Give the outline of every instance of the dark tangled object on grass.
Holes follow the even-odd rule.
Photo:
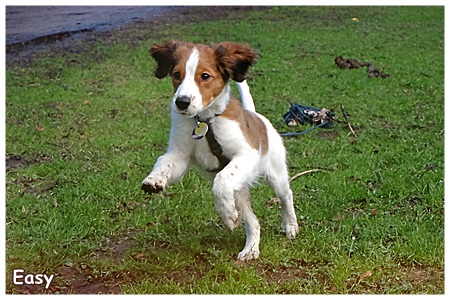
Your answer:
[[[288,112],[283,115],[283,119],[288,126],[296,126],[299,122],[302,126],[307,123],[314,126],[304,131],[300,132],[289,132],[281,133],[280,135],[285,137],[301,135],[306,133],[314,129],[319,127],[328,128],[332,128],[336,125],[332,122],[335,120],[335,113],[331,111],[324,108],[322,110],[313,107],[305,106],[294,103],[291,103],[291,107]]]
[[[361,67],[367,67],[368,71],[368,77],[371,78],[386,78],[390,76],[390,75],[376,69],[374,65],[375,64],[373,64],[369,62],[359,62],[355,59],[351,58],[346,59],[341,56],[339,56],[334,59],[336,65],[341,69],[358,69]]]

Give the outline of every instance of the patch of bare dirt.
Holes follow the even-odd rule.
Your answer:
[[[162,241],[153,241],[148,244],[148,249],[144,250],[137,245],[135,235],[143,230],[135,230],[112,237],[106,240],[104,244],[96,248],[86,263],[75,263],[69,260],[57,268],[57,283],[49,291],[35,290],[35,293],[86,294],[120,294],[122,285],[135,283],[149,276],[142,270],[114,271],[104,270],[97,266],[96,260],[110,260],[116,265],[123,264],[126,258],[131,258],[138,262],[145,264],[149,261],[158,260],[157,252],[163,250],[171,249],[177,251],[170,242]],[[159,275],[155,280],[165,278],[181,284],[192,283],[202,278],[210,269],[210,264],[202,255],[198,255],[195,259],[192,264],[180,269],[170,270]],[[153,226],[152,223],[147,226]]]
[[[7,155],[6,158],[6,171],[8,171],[12,169],[22,167],[26,167],[28,164],[22,156],[18,155]]]
[[[110,240],[106,247],[98,248],[95,250],[95,254],[99,257],[103,257],[118,263],[122,262],[128,250],[132,249],[135,244],[134,239],[125,238],[121,240]]]
[[[120,288],[118,284],[123,283],[126,279],[121,274],[115,273],[108,274],[85,265],[74,267],[62,266],[57,269],[58,275],[61,279],[59,285],[55,285],[51,288],[52,292],[72,294],[72,293],[79,294],[117,294],[120,292]]]
[[[291,259],[290,261],[282,263],[278,266],[264,265],[258,265],[255,267],[259,275],[268,282],[280,286],[276,293],[283,294],[290,294],[289,290],[282,287],[296,281],[300,287],[314,284],[322,286],[324,293],[333,293],[336,288],[330,281],[327,274],[325,274],[323,269],[327,267],[330,263],[326,261],[315,261],[308,262],[302,259]]]
[[[314,134],[317,136],[323,139],[328,140],[333,140],[339,137],[339,133],[335,131],[325,130],[321,131],[318,131]]]
[[[349,294],[385,294],[393,290],[402,290],[404,294],[412,294],[416,292],[417,287],[428,286],[432,288],[432,290],[444,292],[444,271],[439,269],[425,266],[411,265],[407,266],[399,266],[398,269],[389,269],[379,268],[359,273],[353,273],[345,280],[345,287]],[[268,282],[277,286],[276,294],[292,294],[290,287],[294,281],[300,289],[312,285],[316,285],[320,286],[323,294],[333,294],[338,293],[338,288],[333,282],[331,275],[333,263],[327,260],[315,261],[306,261],[303,259],[292,259],[278,265],[264,264],[256,261],[246,262],[235,262],[237,268],[254,268],[258,274],[263,280]],[[373,280],[375,276],[382,279]]]
[[[53,181],[49,181],[44,178],[31,178],[25,175],[23,175],[18,178],[12,179],[11,183],[22,187],[21,191],[21,195],[28,194],[33,194],[39,197],[52,190],[58,186],[58,180]],[[29,155],[23,154],[6,154],[5,161],[6,173],[10,172],[18,168],[27,168],[33,165],[42,164],[51,162],[51,158],[43,154],[39,153],[33,153]]]
[[[162,274],[161,277],[166,278],[172,281],[185,285],[193,283],[203,278],[207,274],[210,269],[206,268],[203,266],[197,264],[193,264],[187,266],[182,269],[173,271],[169,271]]]
[[[419,283],[424,284],[429,284],[438,285],[440,281],[444,278],[444,271],[429,267],[424,266],[422,267],[415,267],[409,268],[403,271],[403,275],[402,277],[403,281],[408,282],[415,284]]]
[[[23,154],[6,154],[5,162],[6,170],[7,172],[16,168],[24,168],[28,167],[32,165],[43,163],[47,163],[51,161],[51,158],[45,155],[38,153],[32,153],[32,154],[27,156],[27,157]]]

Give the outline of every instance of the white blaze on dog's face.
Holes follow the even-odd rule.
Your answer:
[[[185,52],[186,57],[182,57],[174,67],[171,75],[175,93],[172,100],[173,108],[180,113],[192,116],[197,115],[210,105],[220,94],[223,90],[226,84],[222,74],[215,63],[214,51],[210,48],[203,47],[201,48],[195,47],[189,52]]]
[[[197,48],[193,48],[188,57],[186,64],[180,63],[175,66],[171,75],[175,92],[172,101],[173,105],[173,109],[177,110],[181,113],[185,114],[194,115],[200,111],[202,107],[202,101],[200,91],[196,81],[197,73],[196,75],[199,59],[199,52]]]
[[[230,77],[237,81],[245,80],[245,73],[255,58],[256,56],[250,48],[233,43],[229,43],[213,44],[212,46],[200,45],[196,45],[189,43],[170,41],[165,44],[153,46],[150,50],[152,55],[158,63],[158,67],[155,73],[156,77],[162,78],[168,75],[172,76],[172,81],[174,89],[174,95],[172,101],[172,109],[179,113],[194,117],[209,107],[222,92],[227,92],[228,89],[224,90]]]

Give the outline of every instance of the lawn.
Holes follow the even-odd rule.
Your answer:
[[[326,7],[272,7],[249,9],[189,8],[182,14],[98,35],[97,41],[74,40],[69,47],[44,49],[28,62],[12,61],[6,67],[6,177],[6,293],[12,293],[229,294],[444,294],[444,7]],[[268,118],[280,132],[305,130],[309,126],[287,127],[282,118],[292,102],[334,110],[338,118],[333,129],[317,129],[294,138],[285,138],[290,175],[317,168],[291,182],[301,232],[295,240],[288,240],[282,231],[279,205],[266,203],[274,194],[263,181],[252,190],[253,207],[261,225],[260,259],[244,263],[235,262],[237,255],[246,241],[243,226],[231,232],[224,228],[214,210],[210,182],[192,169],[181,183],[149,197],[140,190],[140,183],[166,148],[170,126],[169,107],[172,89],[170,80],[159,80],[152,76],[155,65],[147,51],[151,44],[173,39],[204,43],[227,41],[246,42],[260,54],[248,80],[257,110]],[[372,63],[380,70],[390,75],[386,78],[368,78],[366,69],[339,69],[333,61],[338,55]],[[54,274],[55,278],[48,289],[41,285],[13,285],[12,273],[16,269],[24,269],[26,273]],[[340,104],[345,106],[354,135],[344,121]]]

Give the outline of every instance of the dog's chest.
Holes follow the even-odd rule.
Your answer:
[[[237,153],[253,151],[258,152],[257,150],[253,149],[248,143],[242,132],[238,123],[234,121],[222,118],[216,118],[209,126],[211,131],[214,131],[214,145],[205,137],[199,140],[195,140],[194,155],[194,159],[198,166],[206,170],[215,170],[220,169],[226,165]],[[213,147],[215,152],[213,153],[211,146]],[[217,152],[221,153],[219,158]],[[217,149],[218,146],[220,150]]]
[[[236,123],[219,117],[208,122],[208,133],[200,139],[194,140],[194,145],[195,145],[193,154],[195,163],[204,170],[216,172],[226,166],[228,163],[240,149],[240,145],[236,144],[242,134],[239,128],[236,132]]]
[[[216,156],[214,156],[211,150],[206,138],[203,138],[199,140],[193,140],[194,145],[193,158],[195,164],[202,169],[209,171],[217,169],[220,165],[218,160]]]

